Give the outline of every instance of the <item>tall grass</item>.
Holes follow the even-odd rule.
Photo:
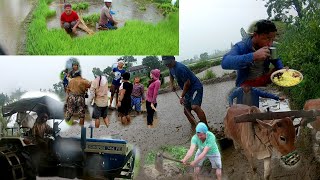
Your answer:
[[[50,0],[39,0],[37,7],[34,12],[32,21],[28,27],[26,49],[28,55],[120,55],[157,55],[162,54],[171,55],[175,55],[179,53],[179,17],[178,13],[171,14],[164,20],[155,25],[151,23],[147,23],[140,21],[127,21],[124,27],[114,31],[102,31],[95,33],[95,35],[76,38],[72,38],[62,29],[58,29],[48,30],[46,22],[47,14],[50,11],[47,4]]]

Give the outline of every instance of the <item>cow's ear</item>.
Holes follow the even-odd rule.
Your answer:
[[[262,121],[258,119],[255,120],[260,124],[258,125],[260,125],[264,128],[266,128],[270,130],[272,129],[272,125],[263,121]]]

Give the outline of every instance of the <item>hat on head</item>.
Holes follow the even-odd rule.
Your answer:
[[[152,74],[154,78],[159,79],[160,77],[160,70],[158,69],[154,69],[151,71],[151,75]]]
[[[205,135],[208,131],[208,128],[205,123],[201,122],[197,124],[199,125],[196,126],[196,132],[199,133],[205,133]]]
[[[104,0],[104,2],[107,2],[112,3],[112,0]]]
[[[173,56],[162,56],[162,60],[164,64],[169,64],[174,61],[175,61],[175,57]]]

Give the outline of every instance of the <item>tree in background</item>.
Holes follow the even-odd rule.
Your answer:
[[[7,94],[1,93],[0,96],[0,106],[2,106],[9,102],[9,96]]]
[[[150,70],[154,69],[158,69],[163,70],[167,68],[162,64],[162,63],[157,56],[146,56],[146,57],[142,59],[142,65],[146,66]]]
[[[95,78],[96,77],[101,75],[104,73],[99,69],[101,68],[96,68],[95,66],[92,70],[92,72]]]
[[[126,62],[126,67],[128,68],[133,66],[133,63],[137,62],[137,59],[132,56],[123,56],[122,59],[123,57],[125,64]]]
[[[28,91],[24,90],[20,90],[22,89],[20,88],[18,89],[17,89],[13,92],[11,93],[10,98],[9,96],[10,101],[16,101],[20,99],[22,95],[26,93]]]
[[[313,0],[264,0],[262,1],[266,1],[266,3],[265,7],[267,7],[267,11],[269,18],[274,17],[274,20],[279,21],[283,21],[292,22],[293,18],[293,16],[289,14],[289,10],[292,9],[296,12],[299,18],[303,18],[304,17],[306,13],[315,13],[318,8],[319,10],[319,1]]]
[[[60,82],[53,84],[53,90],[50,91],[52,92],[59,96],[60,99],[63,100],[65,99],[65,93],[63,84],[60,80]]]
[[[200,54],[200,59],[203,60],[208,60],[209,58],[209,56],[207,52]]]

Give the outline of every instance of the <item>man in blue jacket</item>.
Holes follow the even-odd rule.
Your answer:
[[[233,101],[236,97],[237,99],[236,104],[244,104],[250,106],[255,106],[259,108],[259,97],[268,98],[270,98],[276,100],[281,100],[281,101],[285,99],[284,97],[279,97],[273,94],[265,92],[256,88],[251,87],[245,84],[240,87],[236,88],[231,94],[229,97],[229,106],[231,106],[233,105]]]
[[[242,84],[246,84],[253,87],[258,87],[265,86],[270,83],[271,83],[270,76],[273,71],[278,70],[283,68],[283,65],[280,59],[271,59],[269,47],[272,45],[276,35],[277,30],[275,24],[268,20],[260,20],[255,24],[254,29],[253,35],[241,41],[234,45],[232,49],[228,53],[224,55],[221,65],[223,69],[228,69],[237,70],[237,74],[236,85],[238,87]],[[270,63],[274,65],[275,68],[270,71],[269,67]]]

